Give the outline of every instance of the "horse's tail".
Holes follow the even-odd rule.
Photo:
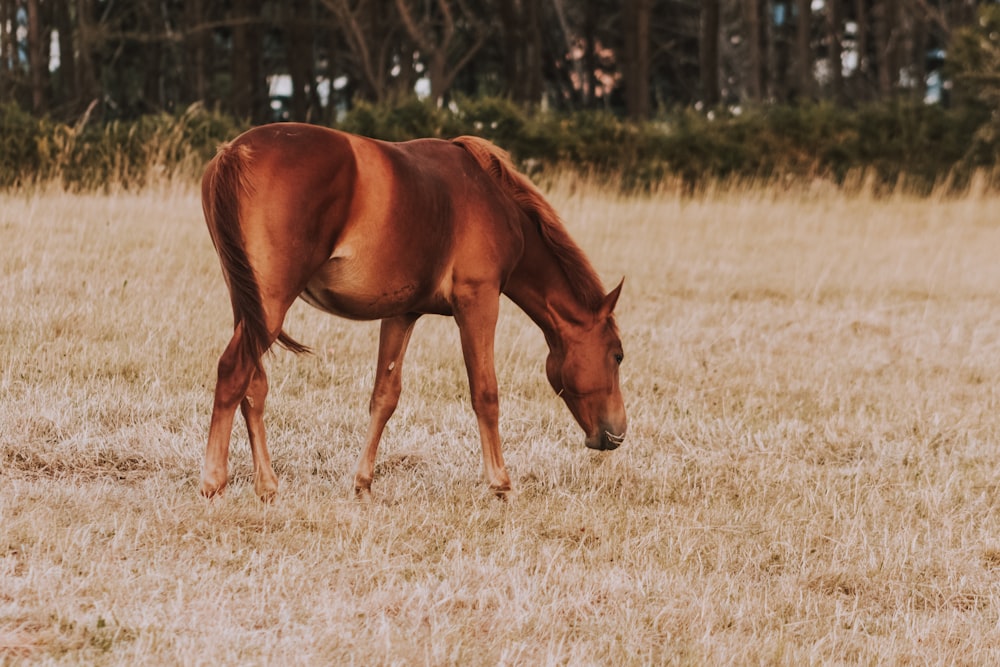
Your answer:
[[[245,250],[240,226],[239,205],[241,193],[251,194],[253,188],[249,178],[250,148],[244,144],[227,143],[221,146],[216,156],[206,171],[202,183],[202,201],[204,216],[221,263],[223,272],[230,294],[234,317],[234,328],[241,327],[240,352],[244,359],[259,368],[261,358],[273,342],[268,330],[257,280]],[[297,353],[308,352],[307,348],[280,330],[276,341],[290,351]]]

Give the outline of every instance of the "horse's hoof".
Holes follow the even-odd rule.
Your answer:
[[[262,488],[255,489],[258,497],[263,503],[268,504],[273,502],[277,496],[277,486],[272,487]]]
[[[491,485],[490,490],[499,501],[504,502],[508,502],[512,496],[512,491],[509,484],[495,486]]]
[[[202,479],[200,489],[200,494],[207,499],[212,499],[222,494],[227,485],[227,479],[220,482]]]
[[[273,502],[277,495],[278,489],[278,480],[272,471],[269,475],[256,475],[254,481],[254,487],[256,495],[262,502],[267,503]]]
[[[372,495],[370,487],[355,486],[354,492],[356,500],[364,504],[370,504],[372,501]]]

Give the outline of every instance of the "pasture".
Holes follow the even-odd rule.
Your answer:
[[[0,194],[0,663],[61,664],[692,665],[715,664],[984,664],[1000,662],[1000,205],[994,196],[873,198],[864,192],[735,187],[687,198],[672,192],[630,198],[564,180],[549,195],[608,286],[627,276],[617,315],[625,348],[622,381],[630,422],[626,443],[615,452],[595,453],[544,378],[545,340],[528,318],[505,300],[497,333],[501,436],[514,490],[512,503],[495,501],[482,479],[480,447],[454,321],[430,316],[418,322],[405,364],[403,397],[382,442],[370,506],[353,500],[353,470],[364,436],[379,325],[335,319],[298,302],[286,322],[286,331],[317,352],[300,358],[280,350],[269,357],[268,436],[280,485],[277,502],[263,506],[254,495],[245,429],[237,418],[227,494],[210,503],[197,495],[218,356],[232,329],[229,300],[193,187],[114,195]]]

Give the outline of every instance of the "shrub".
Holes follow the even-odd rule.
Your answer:
[[[147,116],[131,122],[115,121],[103,124],[89,124],[85,122],[72,126],[45,118],[35,118],[11,105],[2,105],[0,109],[0,186],[5,187],[43,182],[58,182],[68,189],[99,189],[115,186],[127,188],[142,187],[157,179],[168,178],[191,179],[197,177],[219,143],[235,136],[240,128],[230,119],[220,114],[207,112],[197,104],[177,116],[165,115]]]
[[[43,165],[38,150],[40,127],[41,122],[11,103],[5,103],[0,106],[0,186],[8,187],[22,183],[25,177],[37,174]]]
[[[975,169],[992,168],[1000,155],[1000,127],[980,105],[961,105],[951,110],[901,100],[846,110],[827,105],[760,108],[710,117],[692,110],[677,110],[646,124],[627,123],[606,112],[583,111],[569,114],[527,111],[503,98],[458,99],[451,110],[412,98],[393,105],[357,104],[338,125],[343,130],[387,140],[479,134],[507,149],[525,170],[536,176],[568,169],[614,180],[627,189],[654,187],[666,178],[680,178],[690,187],[717,179],[829,178],[842,183],[851,173],[867,173],[886,186],[904,182],[912,189],[927,191],[945,179],[957,187],[965,184]],[[132,121],[67,125],[34,117],[7,103],[0,106],[0,188],[53,180],[69,189],[138,188],[162,178],[196,180],[219,143],[232,138],[244,128],[228,117],[194,106],[179,115],[151,115]]]

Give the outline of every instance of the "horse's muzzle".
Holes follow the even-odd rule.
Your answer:
[[[625,436],[624,428],[620,433],[616,433],[608,428],[602,427],[599,433],[593,436],[588,436],[585,441],[586,447],[596,450],[605,451],[615,450],[624,442]]]

